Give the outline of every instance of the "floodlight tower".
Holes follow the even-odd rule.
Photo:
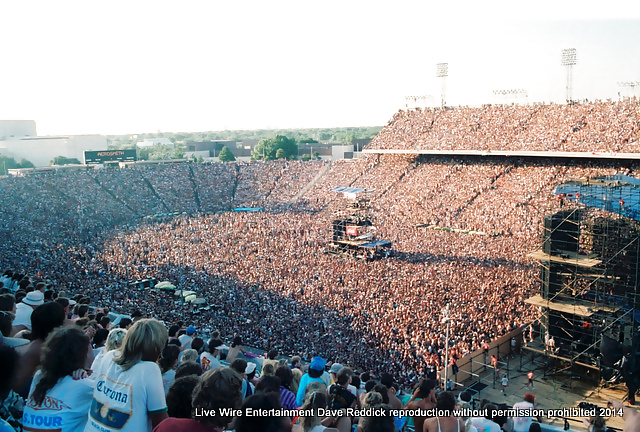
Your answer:
[[[441,107],[444,108],[446,101],[446,78],[448,75],[448,63],[437,63],[436,66],[436,77],[441,79]]]
[[[566,95],[566,99],[569,104],[572,100],[572,71],[573,66],[577,64],[577,57],[575,48],[571,48],[567,49],[562,49],[562,58],[561,65],[567,67],[567,74]]]

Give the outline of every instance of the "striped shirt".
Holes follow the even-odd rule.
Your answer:
[[[289,390],[282,386],[280,386],[280,398],[281,404],[283,409],[297,409],[296,396]]]

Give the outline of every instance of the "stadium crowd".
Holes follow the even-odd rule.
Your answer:
[[[635,97],[616,101],[595,101],[571,104],[487,105],[476,107],[439,108],[400,110],[370,144],[370,148],[383,149],[439,150],[526,151],[600,152],[629,153],[639,152],[638,139],[640,135],[640,102]]]
[[[563,204],[553,194],[553,186],[569,179],[633,172],[636,165],[622,162],[584,163],[516,159],[489,161],[468,158],[368,155],[357,160],[337,162],[322,176],[327,163],[290,161],[216,164],[183,164],[60,173],[0,179],[4,199],[0,222],[0,263],[11,271],[1,279],[3,318],[4,339],[17,346],[19,361],[7,354],[7,366],[15,362],[17,384],[5,385],[15,374],[6,373],[3,390],[13,387],[36,411],[58,386],[90,382],[81,409],[92,413],[86,430],[107,430],[120,420],[103,397],[123,399],[123,392],[107,391],[94,377],[127,375],[136,368],[145,370],[134,378],[149,374],[149,393],[160,394],[155,369],[142,364],[163,357],[158,373],[171,373],[183,357],[201,360],[206,350],[207,363],[221,361],[221,346],[233,350],[231,356],[246,362],[228,366],[237,373],[206,371],[204,378],[181,381],[183,391],[193,390],[194,406],[213,410],[212,394],[222,394],[240,384],[246,397],[252,374],[243,345],[279,352],[325,368],[324,359],[381,377],[385,371],[394,378],[376,392],[386,404],[396,405],[391,388],[417,386],[444,366],[445,339],[441,321],[442,308],[449,304],[452,316],[449,352],[456,359],[535,319],[537,313],[522,302],[536,289],[538,266],[526,255],[539,247],[541,218]],[[545,116],[566,125],[600,110],[619,112],[614,121],[627,138],[637,132],[623,120],[633,106],[593,103],[591,110],[572,107],[511,107],[399,113],[373,142],[374,146],[408,143],[405,134],[416,134],[429,147],[448,149],[453,142],[479,143],[464,127],[472,116],[479,125],[495,117],[493,124],[541,124]],[[377,237],[393,241],[396,257],[370,262],[337,257],[324,253],[331,236],[332,214],[346,204],[332,189],[338,185],[368,188]],[[104,317],[104,308],[134,317],[139,330],[119,348],[103,352],[96,367],[85,366],[113,331]],[[171,281],[180,288],[194,291],[205,305],[192,305],[164,291],[134,288],[129,282],[151,278]],[[197,430],[192,423],[161,424],[165,400],[159,397],[146,404],[152,416],[134,420],[165,430]],[[576,132],[593,145],[580,151],[600,151],[599,135],[611,146],[621,137],[612,133],[598,135],[589,122]],[[323,388],[300,397],[296,406],[327,406],[335,399]],[[306,432],[321,424],[345,430],[344,419],[303,418],[299,424]],[[47,363],[52,352],[90,344],[81,357],[66,356],[64,364]],[[521,142],[503,131],[482,132],[499,142]],[[64,312],[46,321],[37,308],[54,308],[60,304]],[[167,339],[184,335],[179,351],[165,350]],[[270,211],[250,213],[228,211],[240,207],[263,207]],[[264,397],[244,402],[264,406],[276,403]],[[227,395],[219,401],[237,409],[239,402]],[[154,320],[181,327],[184,334],[169,330]],[[0,394],[19,405],[20,397],[9,392]],[[84,377],[79,369],[93,370],[93,376]],[[167,401],[174,397],[166,380]],[[204,425],[215,430],[229,423]],[[429,396],[433,403],[451,404]],[[364,419],[359,430],[369,430]],[[333,381],[321,378],[327,388]]]

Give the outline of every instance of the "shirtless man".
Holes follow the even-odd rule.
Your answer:
[[[415,409],[428,410],[436,407],[436,403],[435,388],[438,384],[436,380],[430,379],[423,379],[420,383],[405,406],[405,409],[410,410],[417,410]],[[416,431],[423,431],[423,425],[427,417],[425,416],[412,416]]]

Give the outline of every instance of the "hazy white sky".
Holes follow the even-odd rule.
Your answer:
[[[566,72],[559,64],[563,48],[577,48],[578,65],[574,67],[573,98],[617,98],[619,81],[640,81],[640,1],[538,0],[534,2],[502,1],[419,1],[333,0],[314,2],[301,0],[111,1],[0,1],[0,119],[35,119],[39,135],[92,133],[117,134],[163,131],[196,131],[234,129],[384,125],[409,95],[432,95],[435,103],[440,99],[441,82],[435,78],[435,63],[449,62],[446,92],[449,105],[497,102],[492,90],[526,88],[529,101],[564,101]]]

